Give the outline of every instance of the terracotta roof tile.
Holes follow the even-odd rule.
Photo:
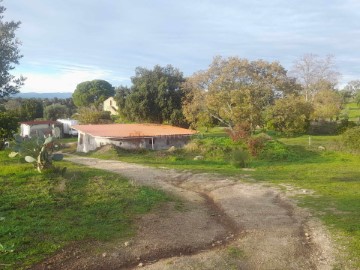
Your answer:
[[[145,137],[160,136],[183,135],[191,135],[197,132],[192,130],[167,125],[147,124],[103,124],[101,125],[76,125],[71,127],[81,132],[89,134],[93,136],[102,137],[118,138],[135,137]]]

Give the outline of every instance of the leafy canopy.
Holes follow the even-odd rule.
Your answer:
[[[45,107],[44,110],[44,118],[49,120],[53,120],[54,121],[61,118],[65,118],[70,117],[69,110],[67,107],[67,106],[60,104],[56,103]]]
[[[277,62],[269,62],[261,60],[252,61],[235,57],[230,57],[226,59],[219,56],[214,58],[212,63],[207,70],[196,73],[186,80],[184,87],[186,93],[186,97],[183,104],[183,111],[187,120],[194,125],[193,121],[209,121],[207,115],[215,119],[232,130],[240,122],[246,122],[250,124],[251,130],[254,130],[257,125],[263,126],[264,122],[262,111],[272,104],[277,97],[287,95],[291,93],[296,93],[300,90],[300,86],[295,83],[294,79],[289,78],[285,69]]]
[[[4,147],[4,143],[7,139],[11,139],[14,133],[17,131],[18,127],[18,118],[12,114],[8,112],[0,112],[0,150]]]
[[[292,95],[287,97],[276,100],[274,105],[268,108],[266,113],[267,125],[270,129],[281,132],[289,136],[306,132],[310,122],[310,116],[313,110],[312,105],[308,102]]]
[[[26,121],[33,120],[37,118],[42,118],[43,116],[43,104],[41,100],[33,98],[31,99],[22,99],[18,98],[20,99],[11,99],[6,102],[5,105],[6,110],[17,116],[19,119],[19,121]]]
[[[6,10],[5,7],[0,5],[0,99],[15,94],[19,92],[19,88],[23,85],[25,78],[21,76],[17,78],[13,75],[11,75],[11,71],[15,68],[15,65],[19,64],[19,60],[22,56],[19,50],[20,42],[15,35],[15,31],[19,28],[20,22],[16,22],[12,21],[8,22],[3,21],[3,14]],[[1,5],[2,0],[0,0]]]
[[[83,107],[79,108],[77,114],[74,115],[74,118],[78,120],[81,124],[98,124],[111,123],[112,121],[110,116],[110,112],[106,111],[99,110],[98,108],[93,105],[94,106],[87,107]]]
[[[94,80],[90,81],[86,81],[78,84],[72,96],[74,104],[78,107],[86,107],[91,105],[95,105],[97,107],[103,103],[107,98],[115,95],[114,87],[108,82],[104,80]]]
[[[181,102],[183,95],[181,88],[181,84],[184,82],[183,73],[170,65],[163,67],[157,65],[152,70],[140,67],[136,68],[134,77],[132,77],[132,84],[131,88],[121,87],[117,90],[117,94],[115,98],[119,107],[120,115],[128,120],[133,121],[161,123],[166,122],[176,125],[181,125],[183,121],[183,117],[181,109]]]

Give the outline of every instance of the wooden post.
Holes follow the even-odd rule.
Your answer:
[[[310,148],[311,145],[311,136],[309,136],[308,139],[308,144]]]
[[[152,136],[151,140],[152,138],[152,150],[154,150],[154,138]]]

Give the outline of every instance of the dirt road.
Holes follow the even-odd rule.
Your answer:
[[[331,242],[323,226],[304,210],[296,207],[286,195],[277,188],[212,174],[196,174],[186,171],[154,168],[123,162],[71,156],[67,160],[88,166],[118,173],[130,179],[137,185],[145,185],[161,189],[178,197],[181,202],[172,202],[137,220],[137,236],[124,242],[108,244],[100,243],[91,243],[67,248],[33,268],[35,269],[104,269],[131,269],[141,267],[145,269],[332,269],[333,259],[333,250]]]

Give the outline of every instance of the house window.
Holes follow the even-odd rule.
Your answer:
[[[80,134],[79,143],[79,144],[83,144],[83,134]]]
[[[149,143],[151,146],[152,142],[152,139],[149,139]]]
[[[170,145],[170,139],[168,137],[166,140],[166,144],[169,145]]]

